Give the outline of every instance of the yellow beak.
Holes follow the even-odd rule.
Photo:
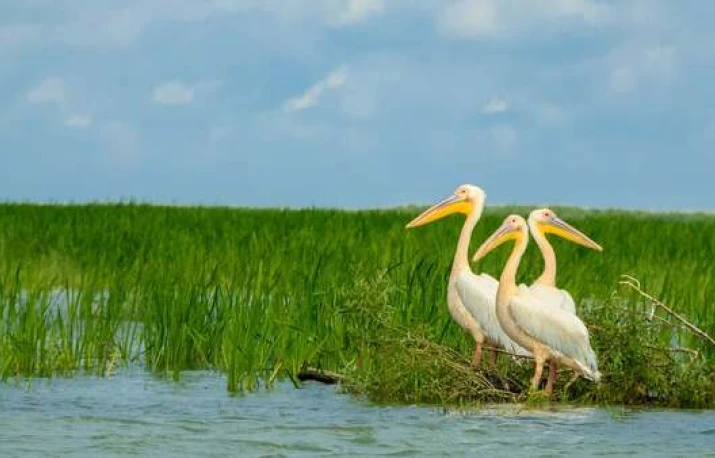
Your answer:
[[[603,250],[601,246],[584,234],[558,217],[554,216],[547,222],[541,223],[540,226],[543,233],[551,233],[575,243],[597,251],[601,251]]]
[[[424,225],[437,220],[454,213],[461,213],[468,214],[471,210],[471,204],[465,198],[455,194],[455,195],[450,196],[426,210],[406,225],[407,229]]]
[[[489,238],[488,237],[477,250],[473,257],[473,261],[475,262],[483,258],[489,253],[504,243],[510,240],[515,240],[519,237],[520,233],[514,229],[505,221]]]

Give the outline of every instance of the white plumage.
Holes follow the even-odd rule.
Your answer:
[[[516,323],[523,332],[546,346],[556,355],[572,359],[581,366],[585,377],[596,381],[600,379],[596,355],[591,348],[589,334],[585,325],[574,313],[564,310],[560,304],[543,301],[524,288],[520,288],[519,292],[510,299],[509,306],[510,314]]]
[[[482,330],[491,341],[511,353],[526,356],[532,356],[530,352],[519,345],[506,335],[499,323],[496,314],[496,295],[498,287],[498,280],[487,274],[477,274],[467,271],[460,274],[456,282],[457,291],[462,303],[467,310],[476,320]]]
[[[576,312],[575,302],[569,292],[565,290],[551,286],[536,283],[529,286],[523,284],[519,285],[520,291],[523,291],[544,302],[553,304],[564,310],[575,314]]]

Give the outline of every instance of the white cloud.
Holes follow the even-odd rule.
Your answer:
[[[104,124],[101,128],[99,133],[101,141],[105,144],[105,150],[109,160],[114,163],[121,166],[126,166],[134,164],[140,159],[141,151],[140,132],[135,126],[129,123],[120,121],[112,121]]]
[[[346,68],[342,67],[332,72],[326,77],[325,81],[326,85],[330,88],[336,88],[341,86],[344,84],[347,77]]]
[[[66,100],[66,90],[64,80],[58,77],[47,77],[38,86],[29,91],[27,95],[27,101],[34,104],[54,103],[60,105],[64,104]]]
[[[70,91],[64,79],[59,77],[47,77],[37,86],[32,89],[27,93],[26,100],[29,103],[39,105],[46,105],[62,119],[64,120],[64,126],[69,128],[84,129],[90,127],[93,122],[92,116],[86,114],[89,108],[77,102],[77,98],[73,91]]]
[[[593,25],[609,21],[614,17],[609,6],[590,0],[543,0],[539,1],[525,0],[455,0],[447,3],[437,16],[436,21],[437,30],[447,37],[461,39],[478,39],[502,37],[518,33],[524,33],[538,28],[549,27],[560,21],[566,24],[584,23]]]
[[[337,26],[355,24],[362,22],[373,16],[377,15],[383,12],[384,8],[383,0],[349,0],[346,6],[344,2],[339,2],[343,8],[337,12],[334,19],[330,22]]]
[[[179,81],[169,81],[156,86],[152,93],[152,100],[156,103],[167,105],[182,105],[191,103],[194,99],[195,88]]]
[[[456,2],[451,3],[442,10],[437,20],[437,26],[439,31],[448,36],[459,38],[475,38],[489,36],[496,34],[498,30],[498,19],[497,6],[495,0],[461,0]]]
[[[74,114],[76,115],[72,115],[65,120],[65,126],[75,128],[84,129],[90,127],[93,121],[92,117],[88,115]]]
[[[324,91],[337,88],[343,86],[347,78],[347,71],[345,67],[340,67],[329,74],[323,79],[317,82],[300,96],[289,99],[284,103],[283,108],[286,112],[300,111],[317,105],[320,98]]]
[[[191,84],[176,80],[161,83],[152,90],[152,100],[156,103],[166,105],[183,105],[192,103],[200,95],[207,95],[217,90],[223,83],[219,80],[211,80],[201,81]]]
[[[499,97],[492,97],[484,107],[483,106],[482,112],[486,114],[496,114],[503,113],[509,110],[510,107],[508,102],[506,99]]]

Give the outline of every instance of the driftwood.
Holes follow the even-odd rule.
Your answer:
[[[298,373],[297,378],[301,381],[309,381],[307,380],[315,381],[326,384],[334,384],[343,382],[345,378],[344,375],[331,371],[309,367],[305,367]]]
[[[625,285],[634,290],[643,297],[649,300],[652,308],[648,318],[652,319],[655,315],[655,309],[659,307],[668,313],[668,314],[681,323],[694,334],[715,346],[715,340],[708,334],[699,328],[669,307],[649,294],[642,290],[639,280],[629,275],[622,275],[623,280],[619,282],[621,285]]]

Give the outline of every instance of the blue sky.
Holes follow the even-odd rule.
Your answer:
[[[715,2],[555,0],[283,0],[24,0],[0,5],[0,199],[35,201],[135,200],[187,204],[371,207],[433,202],[466,181],[484,187],[490,203],[552,204],[653,209],[715,209],[715,50]]]

